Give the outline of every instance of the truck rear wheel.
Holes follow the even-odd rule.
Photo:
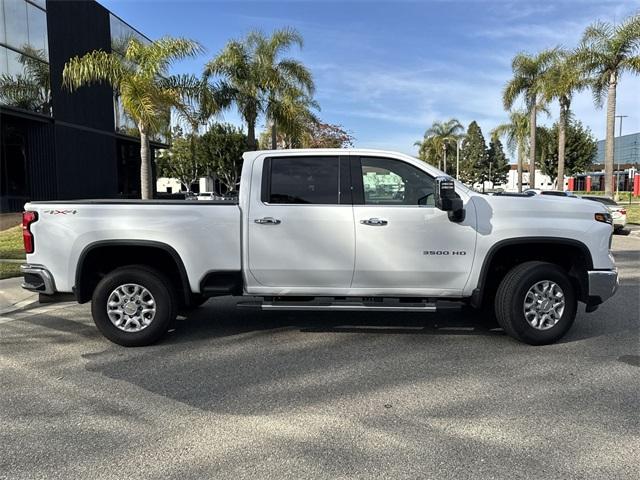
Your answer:
[[[505,275],[496,293],[495,308],[497,321],[507,334],[530,345],[542,345],[554,343],[565,335],[574,322],[577,305],[576,293],[572,283],[567,274],[557,265],[545,262],[531,261],[518,265]]]
[[[163,274],[143,265],[135,265],[116,269],[105,276],[96,287],[92,299],[92,316],[97,327],[103,335],[113,342],[126,347],[143,346],[153,344],[165,334],[176,317],[177,304],[171,283]]]

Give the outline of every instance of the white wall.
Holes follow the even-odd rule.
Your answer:
[[[568,187],[568,177],[565,176],[563,189],[556,186],[554,180],[547,175],[543,174],[541,170],[536,170],[535,179],[535,187],[529,185],[529,172],[523,172],[523,190],[530,188],[534,188],[544,190],[566,190]],[[517,191],[517,170],[514,169],[509,171],[506,184],[498,185],[497,183],[494,188],[501,188],[507,191]],[[488,182],[485,188],[489,188],[490,184]]]
[[[182,185],[178,180],[174,178],[161,177],[156,180],[156,186],[157,192],[166,193],[168,188],[171,188],[173,194],[183,190]]]

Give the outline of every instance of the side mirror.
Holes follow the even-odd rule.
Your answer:
[[[440,176],[435,179],[436,183],[435,194],[435,206],[439,209],[448,212],[449,219],[454,222],[462,222],[465,217],[465,213],[462,200],[455,191],[455,184],[451,177],[445,176]]]

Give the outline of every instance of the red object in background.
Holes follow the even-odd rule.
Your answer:
[[[634,177],[633,188],[633,195],[636,196],[640,196],[640,174],[636,173]]]
[[[575,179],[574,177],[570,177],[568,181],[568,190],[570,191],[574,191],[574,185]]]
[[[586,179],[586,192],[591,192],[591,176],[587,176]]]
[[[23,214],[22,226],[23,232],[23,238],[25,253],[30,254],[34,252],[34,238],[32,233],[30,230],[30,225],[37,221],[38,217],[37,212],[29,211],[24,211]]]

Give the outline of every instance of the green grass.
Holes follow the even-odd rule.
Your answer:
[[[0,232],[0,259],[24,259],[25,257],[22,234],[22,226],[16,226]]]
[[[20,263],[0,263],[0,279],[4,279],[9,278],[21,276],[20,267]]]
[[[640,201],[639,197],[633,197],[631,192],[622,191],[624,192],[619,192],[619,198],[618,203],[623,204],[627,204],[631,202],[635,202]],[[573,191],[573,193],[579,196],[585,195],[590,196],[605,196],[605,191],[591,191],[591,192],[581,191]]]
[[[629,223],[640,224],[640,204],[633,204],[631,205],[624,205],[627,211],[627,222]]]

